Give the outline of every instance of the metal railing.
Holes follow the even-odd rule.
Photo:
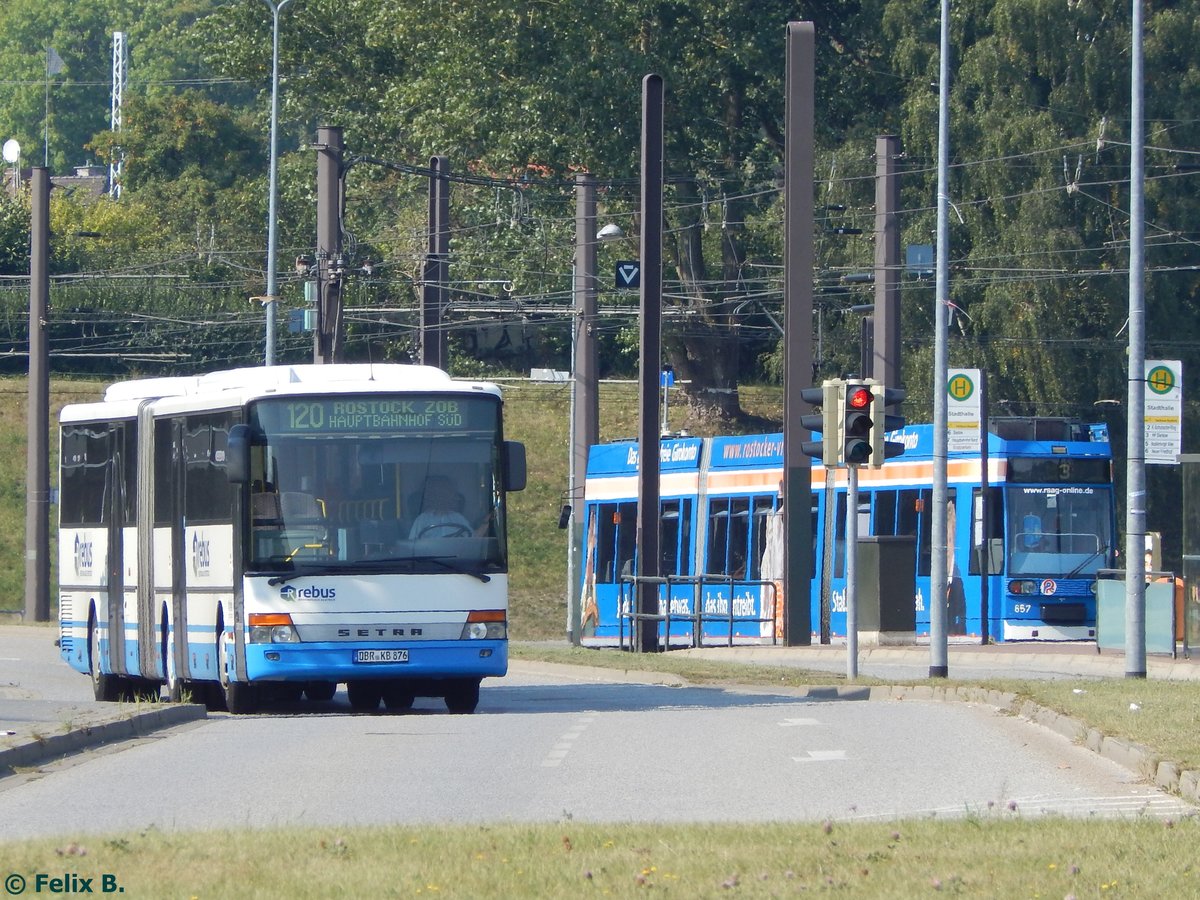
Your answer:
[[[771,643],[778,644],[777,622],[782,613],[778,603],[778,586],[775,581],[762,579],[745,579],[723,574],[702,574],[698,575],[640,576],[622,576],[618,601],[619,646],[625,650],[625,623],[629,623],[630,649],[641,650],[637,638],[639,624],[645,622],[664,623],[666,628],[661,642],[668,651],[671,647],[671,627],[673,622],[687,621],[692,625],[690,647],[697,648],[704,646],[703,623],[720,621],[727,624],[726,646],[733,647],[735,625],[771,623]],[[769,590],[771,615],[736,613],[734,588],[760,588],[760,602]],[[726,610],[722,612],[705,612],[701,591],[708,586],[723,586],[728,589]],[[658,611],[643,613],[637,609],[639,585],[658,585]],[[692,591],[688,612],[672,612],[673,586],[691,585]],[[759,609],[768,607],[764,602]]]

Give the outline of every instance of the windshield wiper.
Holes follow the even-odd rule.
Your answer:
[[[1086,557],[1065,576],[1062,577],[1069,578],[1076,577],[1088,563],[1097,557],[1106,554],[1108,550],[1107,546],[1102,548],[1098,548]]]
[[[455,556],[435,555],[420,555],[367,560],[363,563],[372,567],[388,567],[403,563],[415,564],[421,562],[427,562],[436,564],[449,571],[473,577],[484,583],[489,583],[492,577],[481,571],[468,568],[461,564],[453,562]]]

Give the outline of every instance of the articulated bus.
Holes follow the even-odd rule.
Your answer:
[[[503,439],[501,391],[493,384],[453,381],[437,368],[400,365],[299,365],[222,371],[200,376],[136,380],[112,385],[101,402],[67,405],[61,412],[58,575],[61,655],[72,667],[91,676],[96,699],[109,700],[165,687],[172,700],[187,693],[211,706],[243,714],[272,699],[330,700],[343,682],[354,710],[408,709],[418,696],[442,697],[451,712],[474,712],[482,679],[507,673],[507,492],[525,487],[525,447]],[[429,510],[436,493],[443,510]]]
[[[1086,641],[1096,636],[1096,571],[1115,565],[1116,523],[1111,451],[1104,428],[1060,419],[994,419],[987,437],[987,453],[950,452],[947,467],[948,632],[958,640]],[[780,496],[783,473],[783,436],[767,434],[735,437],[666,437],[660,444],[661,549],[658,622],[660,642],[749,641],[778,640],[783,635],[783,519]],[[636,608],[629,576],[637,572],[636,548],[638,443],[620,442],[591,447],[584,493],[584,563],[581,575],[583,637],[591,644],[623,641],[632,631],[631,610]],[[912,634],[928,635],[930,627],[933,427],[919,424],[887,436],[904,444],[906,452],[878,469],[861,468],[857,511],[860,539],[897,541],[913,583]],[[822,639],[846,635],[846,469],[827,470],[813,462],[811,503],[814,561],[811,577],[811,631]]]

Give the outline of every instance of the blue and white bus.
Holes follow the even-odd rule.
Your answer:
[[[493,384],[453,381],[437,368],[398,365],[297,365],[223,371],[200,376],[136,380],[112,385],[101,402],[67,405],[61,412],[58,575],[61,654],[72,667],[91,676],[96,699],[109,700],[165,686],[172,700],[188,693],[211,706],[242,714],[273,698],[329,700],[343,682],[354,710],[407,709],[417,696],[442,697],[451,712],[474,712],[482,679],[507,673],[508,570],[506,492],[525,487],[524,445],[503,439],[501,391]],[[413,528],[434,494],[438,483],[445,524]]]
[[[948,461],[948,631],[964,640],[1087,640],[1095,638],[1097,570],[1115,565],[1116,523],[1111,450],[1104,430],[1061,419],[995,419],[985,453],[951,452]],[[661,572],[668,582],[659,588],[659,616],[670,614],[671,642],[777,640],[783,633],[782,513],[783,435],[663,438],[660,448]],[[622,442],[591,447],[584,496],[584,563],[581,579],[583,635],[588,643],[610,643],[631,632],[632,589],[624,578],[636,571],[638,443]],[[906,452],[878,469],[859,469],[859,538],[905,539],[913,580],[912,634],[929,634],[930,619],[933,427],[919,424],[888,436],[905,444]],[[811,504],[814,550],[811,577],[811,634],[825,638],[846,635],[845,527],[847,511],[846,469],[833,470],[830,491],[824,466],[813,463]],[[668,624],[658,624],[664,643]]]

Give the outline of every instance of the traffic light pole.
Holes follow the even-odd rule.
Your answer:
[[[845,528],[846,578],[846,630],[847,652],[847,679],[854,680],[858,674],[858,621],[857,598],[857,555],[858,533],[858,466],[849,466],[847,472],[847,508]]]

